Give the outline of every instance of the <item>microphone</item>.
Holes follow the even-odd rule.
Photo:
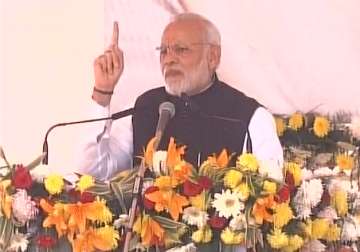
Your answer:
[[[175,107],[173,103],[169,102],[164,102],[160,104],[159,109],[159,118],[155,134],[154,150],[156,151],[158,148],[164,132],[167,125],[171,118],[173,118],[175,114]]]
[[[92,119],[77,121],[68,122],[55,124],[48,129],[45,136],[43,146],[43,153],[45,153],[45,155],[42,161],[42,163],[47,165],[48,163],[48,143],[47,139],[49,134],[53,129],[57,127],[70,125],[86,123],[107,120],[116,120],[127,116],[132,115],[136,112],[134,108],[130,108],[113,114],[109,117],[96,118]]]

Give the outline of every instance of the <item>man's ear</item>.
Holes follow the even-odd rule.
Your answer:
[[[221,53],[221,48],[220,46],[212,45],[211,44],[210,49],[208,55],[208,60],[210,68],[214,70],[217,68],[220,63]]]

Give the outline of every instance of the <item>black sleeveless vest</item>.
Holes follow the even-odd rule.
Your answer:
[[[241,154],[245,136],[251,118],[255,110],[261,105],[254,99],[248,97],[241,92],[220,81],[216,77],[214,82],[208,89],[201,93],[190,97],[177,97],[167,94],[164,87],[152,89],[139,96],[135,104],[136,114],[132,117],[133,129],[133,149],[134,165],[138,165],[140,161],[139,156],[143,156],[144,150],[149,140],[154,136],[159,116],[159,106],[162,102],[169,101],[175,105],[175,115],[170,121],[167,126],[159,146],[159,150],[167,150],[170,137],[174,137],[177,144],[186,145],[186,149],[185,160],[195,165],[206,160],[208,156],[214,153],[219,154],[224,147],[231,153]],[[239,122],[234,122],[217,118],[215,117],[224,117],[241,121]]]

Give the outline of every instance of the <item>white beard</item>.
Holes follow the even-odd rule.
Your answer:
[[[211,75],[208,66],[206,58],[204,57],[197,66],[192,69],[187,73],[180,67],[175,66],[169,67],[165,67],[163,72],[163,76],[166,84],[165,86],[166,92],[172,95],[180,97],[183,92],[189,95],[196,93],[201,91],[207,87],[211,79]],[[170,70],[175,70],[183,72],[183,77],[179,80],[173,80],[170,78],[166,78],[166,73]]]

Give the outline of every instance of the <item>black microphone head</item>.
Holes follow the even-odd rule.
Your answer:
[[[161,113],[166,111],[167,112],[170,114],[170,118],[172,118],[175,114],[175,107],[173,103],[166,101],[168,102],[164,102],[159,105],[159,114],[161,114]]]

